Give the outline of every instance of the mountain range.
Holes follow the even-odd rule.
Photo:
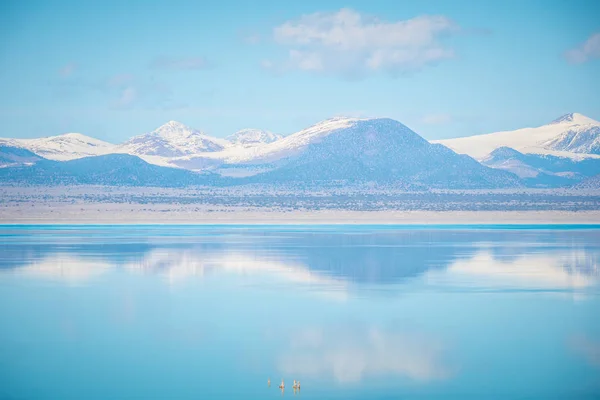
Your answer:
[[[523,153],[544,154],[580,159],[584,155],[600,155],[600,122],[594,120],[579,113],[566,114],[543,126],[531,128],[527,128],[459,138],[435,141],[444,145],[459,153],[467,154],[479,160],[487,156],[494,150],[500,147],[509,147]]]
[[[565,115],[541,127],[429,142],[398,121],[385,118],[331,118],[286,137],[259,129],[243,129],[222,140],[172,120],[151,132],[134,137],[121,144],[112,144],[77,133],[34,139],[0,139],[0,182],[43,184],[88,183],[104,184],[174,186],[227,183],[281,183],[298,182],[322,185],[333,183],[383,182],[416,188],[470,188],[547,187],[570,186],[600,173],[600,123],[583,115],[575,113]]]

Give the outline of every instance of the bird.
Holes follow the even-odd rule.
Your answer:
[[[296,383],[296,387],[299,391],[300,389],[300,381],[297,381]]]
[[[283,390],[285,386],[284,383],[283,379],[282,378],[281,385],[280,383],[279,388]]]
[[[270,388],[271,385],[271,381],[269,377],[268,379],[268,385]]]

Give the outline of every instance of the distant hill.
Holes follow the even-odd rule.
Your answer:
[[[32,165],[44,159],[43,158],[28,150],[23,148],[11,146],[4,145],[0,145],[0,168],[1,168]]]
[[[144,186],[177,187],[215,183],[215,178],[211,175],[202,175],[186,170],[158,166],[150,164],[135,156],[123,154],[112,154],[108,155],[88,157],[62,162],[47,160],[41,160],[30,166],[0,168],[0,181],[22,184],[37,184],[46,185],[69,184],[106,185],[117,186]]]
[[[578,160],[566,157],[559,157],[551,155],[537,154],[524,154],[514,149],[507,147],[500,147],[491,153],[481,161],[483,164],[493,168],[509,171],[515,174],[525,181],[528,186],[550,187],[569,186],[578,181],[594,175],[600,173],[600,158],[589,158]]]
[[[574,188],[579,189],[596,189],[600,190],[600,174],[599,174],[592,177],[586,179],[582,181],[575,185],[574,184]]]

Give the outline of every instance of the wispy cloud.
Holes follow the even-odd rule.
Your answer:
[[[575,48],[569,50],[565,52],[565,57],[567,61],[573,64],[581,64],[590,61],[590,60],[600,58],[600,32],[593,34],[584,42]]]
[[[387,71],[393,73],[411,72],[455,56],[454,50],[443,44],[443,37],[459,32],[458,25],[445,16],[420,16],[412,19],[388,22],[364,15],[350,9],[342,9],[336,12],[305,15],[296,20],[288,21],[274,29],[273,33],[275,42],[288,48],[288,58],[284,64],[284,68],[326,73],[357,74],[379,71]]]
[[[135,103],[138,98],[138,92],[136,88],[132,86],[127,86],[126,88],[122,89],[119,97],[115,103],[116,108],[127,108],[131,107]]]
[[[112,109],[130,109],[134,108],[155,109],[170,109],[174,108],[172,90],[165,84],[157,81],[151,77],[138,76],[126,73],[117,74],[107,77],[94,79],[78,74],[74,77],[73,72],[68,72],[73,76],[68,76],[67,72],[72,69],[66,69],[61,79],[54,79],[51,84],[56,95],[60,98],[83,99],[99,95],[106,99],[108,107]]]
[[[260,43],[261,41],[261,36],[258,34],[248,34],[243,37],[243,41],[248,44],[254,45]]]
[[[156,58],[152,61],[150,66],[155,69],[172,70],[177,70],[181,71],[186,70],[197,70],[206,69],[210,67],[210,63],[203,57],[177,58],[162,56]]]
[[[265,59],[260,62],[260,65],[263,69],[270,70],[274,67],[274,63],[270,60]]]
[[[68,63],[59,69],[58,73],[61,78],[67,78],[73,75],[73,74],[77,69],[77,65],[74,63]]]
[[[113,76],[108,79],[107,84],[110,87],[119,87],[119,86],[128,84],[134,81],[135,77],[131,74],[118,74]]]
[[[117,74],[107,79],[104,88],[111,94],[112,98],[110,106],[114,109],[129,109],[134,108],[157,109],[174,109],[183,108],[183,105],[174,102],[172,89],[167,85],[150,78],[146,78],[127,74]]]
[[[426,124],[431,125],[442,125],[451,123],[453,120],[452,116],[448,114],[440,113],[442,114],[429,114],[422,117],[421,121]]]

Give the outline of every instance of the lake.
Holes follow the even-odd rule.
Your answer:
[[[568,226],[384,226],[3,226],[0,230],[0,399],[263,399],[295,396],[314,399],[600,399],[600,227]],[[293,380],[301,381],[301,391],[292,390]],[[283,392],[277,388],[283,378],[286,386]]]

